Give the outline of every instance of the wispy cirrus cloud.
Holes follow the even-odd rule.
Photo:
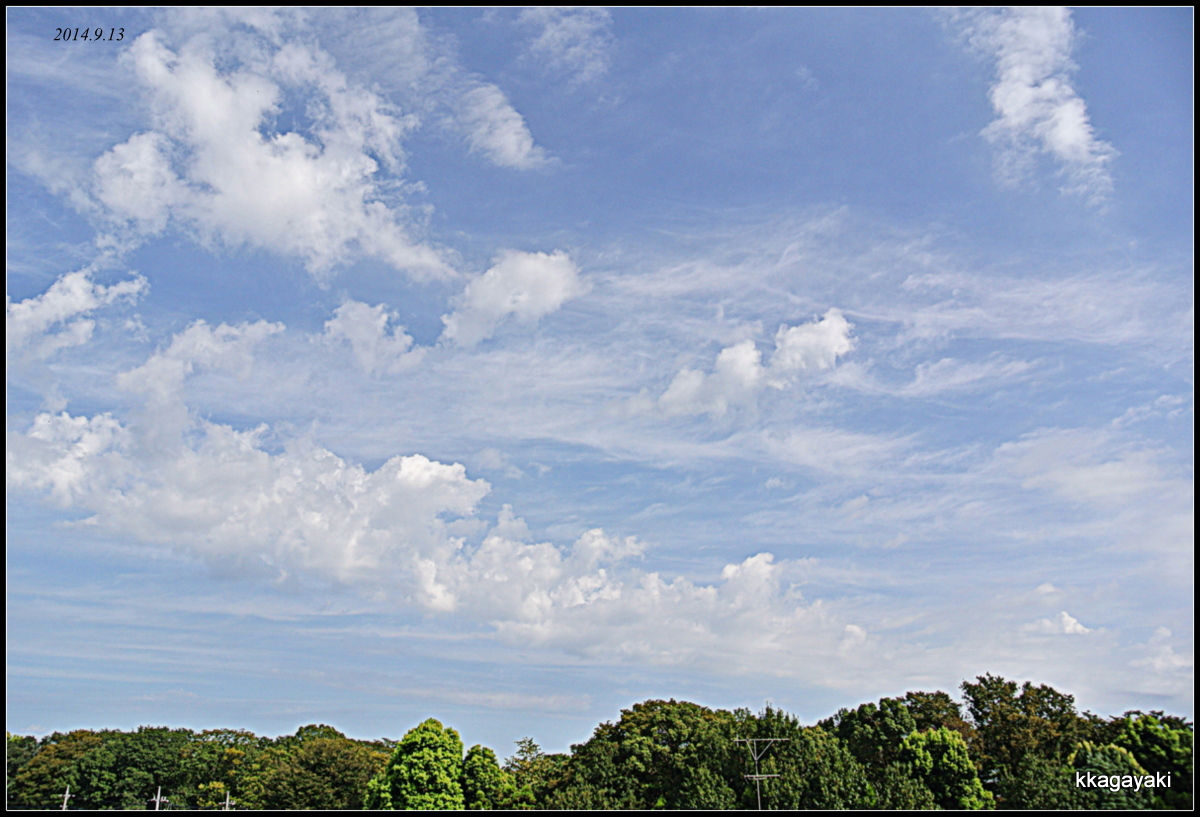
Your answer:
[[[567,8],[541,7],[522,10],[520,22],[537,29],[537,34],[527,48],[529,58],[543,62],[551,69],[566,74],[573,85],[579,85],[599,78],[608,70],[613,39],[611,16],[607,10],[598,8]]]

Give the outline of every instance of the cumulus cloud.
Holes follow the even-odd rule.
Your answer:
[[[200,319],[173,338],[167,348],[156,352],[143,365],[119,375],[116,381],[120,387],[132,393],[142,395],[154,404],[165,405],[180,400],[184,379],[200,368],[219,369],[233,372],[244,378],[248,376],[253,362],[253,347],[265,338],[285,330],[282,324],[263,321],[237,326],[222,324],[214,329]]]
[[[1075,618],[1065,611],[1061,611],[1057,617],[1052,619],[1042,619],[1023,626],[1022,630],[1026,632],[1050,635],[1083,635],[1093,631],[1089,628],[1084,626]]]
[[[327,53],[314,46],[291,43],[274,48],[261,43],[256,56],[234,61],[213,51],[211,38],[198,34],[173,51],[156,30],[135,39],[126,56],[149,97],[157,121],[154,131],[137,133],[101,156],[94,164],[94,195],[113,231],[109,242],[128,242],[159,233],[174,218],[206,239],[232,246],[252,246],[300,258],[313,273],[322,275],[357,254],[375,257],[418,277],[449,275],[449,268],[434,250],[408,237],[402,209],[389,204],[377,172],[382,168],[397,174],[402,168],[401,138],[416,124],[414,119],[397,114],[380,96],[350,83]],[[306,114],[313,121],[307,131],[274,129],[287,95],[302,91],[311,95]]]
[[[997,118],[982,131],[985,138],[999,149],[998,166],[1001,179],[1011,184],[1026,176],[1036,154],[1047,155],[1059,166],[1066,181],[1064,191],[1084,195],[1094,202],[1102,199],[1113,189],[1109,166],[1117,153],[1111,145],[1097,138],[1084,102],[1072,86],[1071,75],[1077,69],[1071,58],[1077,37],[1069,9],[1046,7],[1025,7],[977,12],[960,17],[972,44],[996,60],[996,80],[988,94]]]
[[[348,343],[360,368],[369,375],[402,372],[418,364],[423,356],[424,349],[412,349],[414,339],[405,333],[403,326],[395,325],[389,330],[388,325],[397,318],[382,303],[373,307],[361,302],[348,300],[335,311],[334,317],[325,323],[323,339],[336,343]]]
[[[716,417],[724,416],[731,406],[743,405],[752,401],[764,379],[765,371],[761,363],[762,354],[751,340],[745,340],[720,351],[711,374],[685,368],[678,372],[667,389],[658,400],[658,407],[669,416],[704,413]]]
[[[1155,631],[1144,647],[1145,657],[1134,660],[1132,666],[1144,669],[1179,682],[1184,688],[1190,688],[1192,684],[1192,669],[1194,665],[1194,655],[1177,653],[1171,643],[1173,632],[1168,628],[1160,626]]]
[[[91,338],[96,322],[86,316],[101,308],[121,302],[134,303],[149,289],[146,280],[139,276],[107,286],[93,282],[90,271],[82,270],[63,275],[43,294],[16,303],[6,302],[6,353],[11,354],[19,350],[29,351],[37,357],[44,357],[59,349],[86,344]]]
[[[780,326],[775,337],[776,349],[771,360],[772,373],[785,376],[795,373],[825,370],[832,368],[839,357],[848,354],[855,346],[850,335],[852,326],[838,309],[830,309],[820,320],[792,327]]]
[[[566,545],[537,540],[507,504],[476,545],[467,539],[482,526],[475,512],[491,488],[485,480],[469,478],[464,465],[440,463],[418,454],[393,456],[373,471],[347,461],[305,435],[285,439],[265,425],[243,431],[199,416],[185,405],[186,380],[204,369],[251,375],[258,346],[284,327],[262,321],[238,326],[193,324],[140,365],[118,376],[118,385],[145,402],[124,421],[109,414],[39,413],[26,431],[8,433],[7,488],[43,492],[63,507],[91,514],[84,523],[203,560],[224,572],[259,574],[280,581],[335,582],[427,612],[490,625],[501,639],[612,659],[712,665],[717,655],[728,670],[742,658],[757,661],[765,650],[789,657],[811,649],[831,655],[844,648],[845,625],[816,604],[806,604],[785,577],[790,566],[763,552],[724,566],[715,582],[702,583],[638,569],[646,543],[593,528]],[[329,322],[336,326],[354,312],[381,333],[383,308],[356,304]]]
[[[549,68],[568,75],[574,84],[589,82],[603,75],[608,69],[612,35],[611,30],[612,20],[607,10],[596,8],[564,8],[540,7],[523,10],[520,16],[521,22],[537,28],[537,37],[528,45],[527,54],[531,57],[545,63]]]
[[[536,145],[523,117],[510,103],[504,93],[494,84],[479,82],[463,92],[460,102],[459,123],[465,134],[472,150],[481,154],[499,166],[525,170],[545,166],[551,159],[542,147]]]
[[[492,335],[509,316],[526,323],[532,323],[557,310],[567,301],[585,294],[589,286],[580,276],[578,268],[565,252],[559,251],[551,254],[508,251],[502,253],[498,261],[481,276],[471,281],[458,301],[456,310],[442,317],[445,328],[442,337],[461,346],[473,346]]]
[[[725,415],[730,408],[752,403],[764,385],[782,389],[792,383],[797,375],[831,369],[839,358],[853,350],[852,326],[838,309],[829,309],[821,319],[792,327],[781,325],[775,336],[775,349],[768,366],[763,365],[761,352],[752,340],[744,340],[721,351],[710,374],[686,368],[678,372],[657,403],[659,409],[668,415],[703,414],[718,417]]]

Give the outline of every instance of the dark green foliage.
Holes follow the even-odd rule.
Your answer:
[[[465,808],[469,810],[489,810],[513,807],[516,793],[516,789],[509,774],[500,768],[496,755],[490,748],[474,745],[467,753],[463,762],[462,779],[461,783]]]
[[[984,789],[974,765],[971,761],[966,744],[958,733],[943,727],[935,730],[914,733],[906,738],[899,754],[901,762],[908,765],[931,793],[936,806],[947,809],[974,810],[994,808],[994,796]]]
[[[1095,720],[1076,713],[1073,696],[1060,693],[1046,685],[1034,686],[1027,681],[1018,691],[1017,683],[986,674],[979,676],[976,683],[964,682],[962,686],[967,707],[978,737],[977,745],[973,747],[985,785],[1017,776],[1021,762],[1029,753],[1062,764],[1078,743],[1093,736]]]
[[[77,807],[99,809],[144,809],[161,789],[176,807],[189,807],[193,803],[197,792],[184,763],[185,751],[194,739],[192,730],[142,726],[134,733],[116,733],[97,748],[89,752],[77,762],[78,797],[71,803]]]
[[[37,753],[16,773],[7,793],[7,800],[11,808],[32,809],[45,809],[61,804],[62,795],[69,785],[72,792],[78,794],[79,790],[78,762],[89,753],[101,747],[107,739],[117,733],[76,730],[69,733],[54,733],[42,739],[39,743]]]
[[[195,787],[195,799],[186,805],[194,808],[207,809],[223,806],[227,794],[241,806],[243,797],[241,792],[245,778],[258,754],[264,740],[245,730],[209,729],[195,736],[183,749],[181,761],[185,768],[187,780]]]
[[[930,692],[907,692],[901,700],[913,718],[916,726],[916,731],[922,732],[943,727],[959,733],[968,747],[974,754],[978,741],[978,737],[973,726],[963,718],[960,705],[945,691]]]
[[[1088,799],[1086,793],[1075,785],[1074,774],[1075,770],[1066,762],[1048,759],[1035,754],[1028,754],[1018,762],[1017,768],[997,781],[993,787],[996,798],[1007,809],[1038,809],[1042,810],[1079,809],[1087,807]]]
[[[1153,774],[1161,773],[1170,774],[1170,789],[1155,789],[1154,794],[1154,806],[1162,808],[1189,809],[1193,808],[1193,770],[1194,732],[1191,724],[1178,718],[1165,717],[1159,712],[1148,714],[1129,713],[1117,722],[1122,727],[1111,742],[1117,746],[1127,749],[1146,771]]]
[[[842,709],[834,716],[819,723],[822,728],[839,738],[862,765],[875,793],[877,807],[885,809],[933,808],[934,796],[910,764],[899,762],[900,752],[906,738],[918,730],[917,723],[904,699],[884,698],[876,705],[868,702],[853,710]]]
[[[875,808],[886,810],[930,810],[936,807],[934,795],[927,786],[917,770],[910,764],[897,761],[882,768],[866,767],[866,771],[876,794]]]
[[[724,807],[736,800],[728,784],[733,718],[729,712],[711,710],[694,703],[656,700],[643,702],[623,711],[619,722],[600,724],[588,742],[574,746],[566,776],[548,802],[563,808],[640,809]]]
[[[388,759],[386,753],[343,737],[314,737],[310,735],[291,746],[278,747],[266,753],[265,767],[256,781],[262,793],[253,803],[255,807],[271,809],[304,810],[353,810],[362,808],[364,793],[370,780],[382,770]],[[247,794],[244,805],[249,806],[251,797]]]
[[[713,710],[690,702],[653,700],[633,705],[614,723],[603,723],[569,754],[544,754],[533,740],[525,737],[501,769],[492,750],[476,744],[465,756],[459,734],[431,718],[408,732],[401,741],[356,741],[329,725],[304,725],[293,735],[272,739],[237,730],[192,731],[144,726],[133,732],[79,730],[36,739],[8,734],[7,807],[44,809],[61,807],[63,790],[70,785],[72,809],[145,809],[160,786],[172,809],[220,809],[228,796],[239,809],[339,810],[362,808],[469,809],[754,809],[758,803],[751,750],[741,739],[775,739],[760,755],[762,807],[770,809],[975,809],[992,807],[1026,809],[1192,808],[1194,729],[1190,721],[1158,712],[1132,712],[1108,720],[1075,709],[1073,697],[1049,688],[987,675],[963,684],[966,713],[945,692],[913,692],[840,711],[813,727],[803,727],[794,716],[768,706],[763,712]],[[1076,785],[1090,778],[1106,787]]]
[[[819,726],[838,737],[862,764],[884,767],[896,761],[902,742],[917,729],[916,721],[900,699],[884,698],[876,705],[872,703],[863,704],[854,710],[842,709],[832,718],[819,722]]]
[[[1073,772],[1090,772],[1098,776],[1113,777],[1145,777],[1147,773],[1128,750],[1115,745],[1098,746],[1086,741],[1081,743],[1069,759],[1068,764]],[[1092,809],[1147,809],[1153,806],[1154,797],[1152,789],[1116,788],[1091,788],[1077,789],[1078,807]]]
[[[864,769],[843,742],[820,727],[802,727],[794,716],[768,706],[763,712],[753,715],[743,709],[738,712],[737,738],[781,738],[786,740],[772,745],[760,762],[760,773],[780,775],[762,784],[762,806],[771,809],[857,809],[874,807],[877,798]],[[738,808],[757,808],[755,785],[746,780],[740,785],[741,793]],[[754,767],[748,749],[739,743],[742,769],[738,776],[754,772]]]
[[[7,763],[6,783],[7,803],[8,808],[15,807],[12,798],[14,781],[17,774],[36,754],[38,747],[37,739],[32,736],[23,736],[7,733],[6,759]]]
[[[531,809],[547,803],[552,792],[558,791],[566,774],[568,756],[564,754],[544,754],[531,738],[526,737],[517,741],[518,751],[514,756],[507,759],[504,765],[504,771],[509,774],[516,789],[510,807],[518,809]]]
[[[369,781],[364,806],[373,809],[419,810],[434,809],[464,809],[464,800],[461,784],[463,756],[462,742],[457,732],[430,718],[408,732],[398,744],[383,770]]]

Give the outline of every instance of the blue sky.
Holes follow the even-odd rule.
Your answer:
[[[843,706],[915,689],[948,689],[984,671],[1055,686],[1104,715],[1138,707],[1193,714],[1193,19],[1191,10],[762,10],[82,11],[8,10],[7,537],[7,729],[25,733],[149,723],[283,732],[326,721],[357,737],[397,736],[432,714],[505,755],[522,735],[560,751],[636,700],[673,696],[720,707],[777,705],[813,721]],[[105,28],[103,41],[54,42],[57,26]]]

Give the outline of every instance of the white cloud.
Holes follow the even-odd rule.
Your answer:
[[[1049,155],[1059,166],[1066,179],[1064,191],[1084,195],[1094,202],[1102,199],[1113,189],[1109,166],[1117,153],[1112,146],[1096,137],[1084,103],[1071,84],[1071,74],[1077,69],[1070,56],[1076,45],[1076,31],[1069,9],[1048,7],[1025,7],[972,13],[962,18],[972,45],[996,59],[996,79],[989,96],[997,117],[983,132],[983,136],[999,148],[999,172],[1004,182],[1016,182],[1026,175],[1036,153]]]
[[[419,455],[393,457],[373,472],[347,462],[308,439],[291,440],[279,454],[263,450],[264,428],[244,432],[195,418],[185,439],[150,460],[144,454],[143,428],[122,425],[109,416],[78,417],[40,414],[28,434],[9,435],[8,488],[49,490],[63,506],[93,513],[87,523],[199,557],[230,572],[264,573],[280,580],[336,581],[434,613],[490,624],[504,641],[620,660],[699,665],[726,672],[755,665],[766,650],[787,663],[776,671],[801,672],[813,650],[829,655],[844,647],[844,627],[817,605],[807,605],[782,582],[784,567],[764,552],[724,567],[716,584],[699,584],[630,568],[627,563],[641,555],[645,545],[632,537],[616,538],[598,529],[587,531],[569,547],[525,542],[529,528],[506,507],[492,533],[474,548],[452,533],[455,519],[470,518],[491,486],[467,477],[463,466],[438,463]]]
[[[380,304],[373,307],[361,302],[348,300],[337,309],[333,318],[326,322],[323,337],[330,342],[348,342],[361,369],[371,375],[402,372],[418,364],[423,356],[425,349],[412,350],[413,338],[405,333],[402,326],[393,326],[389,332],[388,324],[396,319],[395,315],[388,312],[385,305]]]
[[[6,351],[9,355],[20,349],[30,349],[36,357],[43,357],[58,349],[85,344],[91,338],[95,325],[94,321],[85,317],[99,309],[123,301],[133,303],[147,291],[148,285],[145,279],[139,276],[107,286],[95,283],[86,269],[63,275],[43,294],[16,303],[6,302]]]
[[[141,366],[121,374],[117,378],[118,385],[129,392],[145,396],[152,404],[169,405],[182,399],[182,389],[185,379],[200,367],[234,372],[243,378],[248,377],[253,361],[253,347],[265,338],[285,330],[282,324],[263,321],[237,326],[222,324],[214,329],[201,319],[174,337],[167,348],[156,353]]]
[[[607,10],[596,8],[566,8],[541,7],[523,10],[520,16],[522,22],[539,28],[537,36],[528,46],[528,55],[544,62],[551,68],[568,75],[574,84],[589,82],[602,76],[608,69],[612,35],[611,31],[612,21]]]
[[[848,354],[854,347],[854,342],[850,335],[852,326],[838,309],[831,307],[820,320],[792,327],[780,326],[775,338],[776,349],[771,360],[772,372],[783,375],[799,372],[826,370],[834,366],[838,357]]]
[[[788,658],[787,672],[802,671],[797,656],[812,650],[834,656],[849,630],[817,604],[805,604],[784,578],[791,565],[763,552],[724,566],[717,581],[700,583],[635,568],[646,547],[639,539],[589,529],[567,546],[538,541],[507,504],[479,545],[468,544],[478,503],[492,490],[486,481],[469,478],[463,465],[436,462],[418,454],[392,457],[373,472],[343,459],[306,436],[284,439],[265,425],[244,431],[199,417],[184,404],[187,379],[206,369],[251,375],[257,346],[283,327],[261,321],[240,326],[193,324],[140,366],[118,376],[119,386],[146,401],[126,422],[104,413],[91,417],[40,413],[25,433],[8,433],[8,489],[46,492],[63,507],[91,514],[84,523],[203,560],[226,572],[268,575],[277,580],[335,582],[356,587],[371,597],[491,626],[503,640],[622,660],[701,665],[728,671],[756,662],[765,650]],[[378,329],[382,309],[358,305]]]
[[[1002,359],[995,359],[980,363],[970,363],[950,358],[944,358],[938,361],[919,364],[916,368],[914,380],[902,390],[903,394],[911,396],[928,396],[951,391],[966,391],[993,386],[996,380],[1011,380],[1028,371],[1033,365],[1025,361],[1006,361]]]
[[[94,165],[96,196],[115,219],[132,222],[137,233],[148,236],[160,234],[167,225],[171,209],[185,200],[187,191],[172,169],[168,153],[171,147],[169,140],[160,133],[148,132],[135,134],[100,157]]]
[[[542,147],[536,145],[522,115],[515,110],[503,92],[493,84],[478,82],[462,93],[458,121],[465,133],[472,150],[481,154],[499,166],[524,170],[542,167],[549,163],[550,157]]]
[[[1160,626],[1155,631],[1142,650],[1147,653],[1146,657],[1132,661],[1132,666],[1147,669],[1158,675],[1181,681],[1190,687],[1194,657],[1190,655],[1176,653],[1171,643],[1173,632],[1168,628]]]
[[[918,339],[944,338],[951,335],[1039,340],[1074,340],[1096,344],[1162,343],[1178,349],[1190,344],[1190,326],[1182,318],[1186,310],[1175,306],[1183,295],[1134,271],[1122,270],[1115,273],[1017,278],[954,272],[939,272],[910,275],[903,281],[901,297],[934,294],[936,302],[911,303],[887,314],[909,325],[908,336]],[[1160,316],[1151,324],[1144,315],[1153,310]]]
[[[113,241],[157,234],[173,217],[203,236],[233,246],[250,245],[301,258],[312,273],[322,275],[357,254],[376,257],[417,277],[448,276],[449,268],[436,252],[407,236],[402,210],[389,206],[377,174],[381,165],[395,173],[402,168],[401,138],[416,124],[414,119],[397,115],[378,95],[350,84],[328,54],[317,48],[292,44],[262,50],[234,67],[218,59],[207,36],[197,35],[173,52],[157,31],[141,35],[128,50],[128,59],[149,95],[157,120],[156,131],[137,133],[99,158],[94,165],[94,192],[118,234]],[[310,92],[310,132],[272,130],[286,95],[298,90]]]
[[[1001,445],[996,452],[998,458],[1011,470],[1022,477],[1025,488],[1049,490],[1069,500],[1110,508],[1135,502],[1142,498],[1176,496],[1184,486],[1173,479],[1162,461],[1163,452],[1130,446],[1103,432],[1049,430],[1028,435],[1020,441]]]
[[[745,405],[753,400],[764,378],[765,370],[761,363],[762,355],[752,340],[744,340],[719,352],[712,374],[707,374],[686,368],[678,372],[667,389],[658,400],[658,407],[669,416],[705,413],[715,417],[724,416],[731,406]]]
[[[1021,630],[1025,632],[1050,635],[1083,635],[1093,631],[1083,625],[1066,611],[1061,611],[1057,617],[1052,619],[1042,619],[1023,626]]]
[[[442,318],[445,327],[443,337],[461,346],[473,346],[492,335],[509,316],[526,323],[532,323],[557,310],[567,301],[585,294],[589,288],[579,274],[579,269],[562,250],[551,254],[506,251],[486,273],[470,282],[458,302],[458,309]]]
[[[781,325],[775,336],[776,347],[768,368],[762,364],[762,354],[753,341],[747,339],[725,348],[719,353],[711,375],[688,368],[680,370],[658,400],[658,408],[669,416],[689,414],[708,414],[714,417],[722,417],[733,407],[751,404],[764,385],[783,388],[790,384],[797,374],[827,370],[835,365],[837,358],[850,352],[854,345],[850,333],[852,326],[837,309],[829,309],[822,319],[793,327]]]

